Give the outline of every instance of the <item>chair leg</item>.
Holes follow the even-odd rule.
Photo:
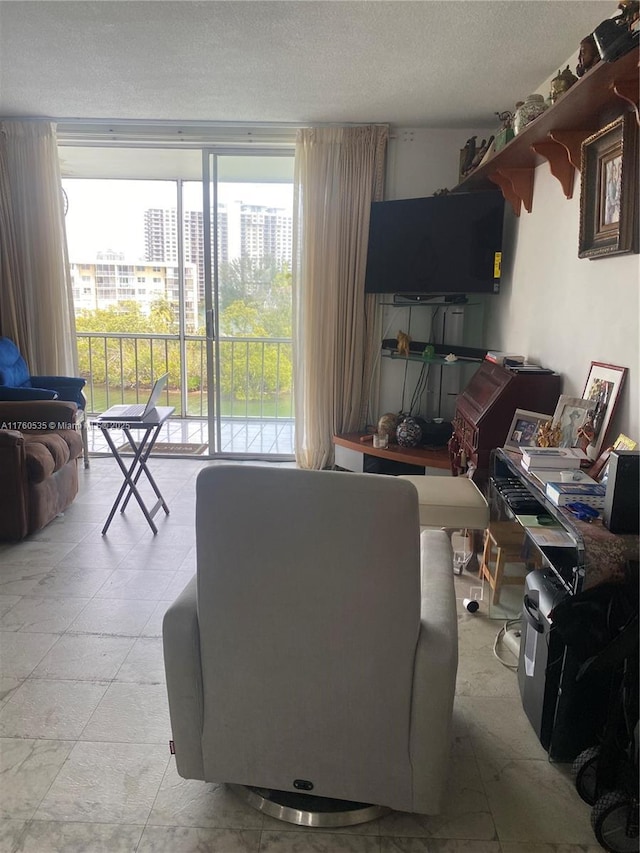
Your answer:
[[[482,561],[479,567],[478,574],[479,579],[485,578],[490,579],[491,575],[490,570],[491,544],[491,538],[489,530],[485,530],[485,536]]]
[[[83,450],[84,468],[89,470],[90,464],[89,460],[88,439],[88,435],[86,421],[86,416],[84,416],[81,425],[81,434],[83,446]]]

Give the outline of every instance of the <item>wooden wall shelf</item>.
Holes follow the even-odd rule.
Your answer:
[[[640,124],[638,70],[639,47],[637,47],[614,63],[600,62],[581,78],[547,110],[529,124],[503,148],[478,167],[452,191],[457,192],[490,189],[497,184],[518,217],[522,206],[531,213],[533,202],[533,181],[535,168],[543,162],[548,162],[552,173],[558,180],[566,197],[572,198],[575,170],[580,168],[581,141],[626,111],[633,109]]]

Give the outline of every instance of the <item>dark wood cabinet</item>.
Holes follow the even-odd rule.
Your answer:
[[[561,375],[553,373],[522,373],[485,361],[458,397],[453,424],[453,437],[450,443],[453,469],[462,472],[470,465],[476,466],[478,480],[485,480],[489,471],[491,450],[504,445],[516,408],[553,415],[561,390]]]

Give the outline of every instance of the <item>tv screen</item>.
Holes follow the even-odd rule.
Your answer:
[[[504,200],[500,191],[490,191],[378,202],[372,203],[369,235],[365,290],[370,293],[442,295],[476,293],[498,293],[499,286],[504,209]]]

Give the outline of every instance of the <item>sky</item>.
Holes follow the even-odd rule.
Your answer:
[[[171,181],[98,180],[65,178],[62,183],[69,200],[66,224],[70,262],[95,262],[97,252],[111,251],[124,253],[126,261],[144,260],[144,211],[148,208],[176,208],[176,183]],[[292,184],[266,183],[225,183],[218,186],[219,201],[228,205],[237,200],[247,203],[282,208],[292,213]],[[195,181],[183,181],[184,210],[202,210],[202,183]]]

